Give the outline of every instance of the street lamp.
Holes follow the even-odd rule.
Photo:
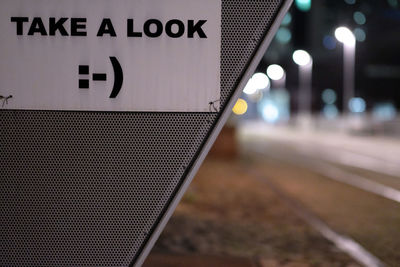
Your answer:
[[[280,65],[275,64],[268,66],[268,67],[266,72],[268,76],[272,81],[273,85],[274,85],[273,88],[279,88],[281,89],[286,87],[286,75],[284,70]]]
[[[262,73],[258,72],[260,73],[255,73],[248,82],[245,87],[243,91],[244,93],[248,95],[252,95],[256,93],[259,90],[267,90],[267,92],[270,88],[270,81],[266,74]]]
[[[253,80],[255,85],[258,90],[267,90],[267,92],[270,88],[271,84],[270,85],[270,80],[266,74],[259,72],[260,73],[255,73],[252,77]]]
[[[343,43],[343,112],[345,112],[348,107],[349,101],[354,97],[355,93],[354,84],[355,86],[355,62],[356,40],[354,35],[348,28],[344,27],[340,27],[335,30],[335,37],[339,42]]]
[[[312,114],[312,74],[313,62],[312,58],[309,53],[303,50],[296,50],[292,56],[293,60],[299,67],[299,90],[298,94],[299,108],[299,113],[303,113],[308,116]]]

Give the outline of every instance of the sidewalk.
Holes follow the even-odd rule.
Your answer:
[[[300,130],[296,128],[288,126],[273,126],[260,122],[248,122],[239,126],[239,137],[242,141],[253,140],[267,144],[271,141],[295,148],[298,152],[323,158],[327,160],[341,164],[367,169],[371,171],[379,172],[394,176],[400,176],[400,139],[390,138],[379,136],[360,136],[352,135],[341,132],[333,132],[318,130]]]
[[[367,136],[351,135],[347,133],[336,131],[329,131],[309,129],[310,130],[300,130],[297,128],[289,126],[275,126],[266,124],[262,122],[254,121],[252,122],[243,123],[239,128],[239,132],[241,136],[250,135],[260,138],[272,138],[276,140],[299,143],[327,146],[336,149],[343,149],[349,151],[358,153],[386,161],[396,163],[400,165],[400,137],[397,139],[392,137],[374,136]]]

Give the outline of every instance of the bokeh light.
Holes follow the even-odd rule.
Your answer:
[[[254,74],[251,79],[253,79],[254,85],[257,90],[261,90],[268,89],[266,90],[270,89],[271,83],[270,85],[270,80],[266,74],[262,73],[259,72]]]
[[[293,54],[292,56],[293,60],[296,64],[301,66],[305,66],[311,63],[312,61],[312,59],[309,53],[303,50],[296,50]]]
[[[284,27],[281,27],[277,32],[276,37],[277,41],[282,44],[286,44],[290,42],[292,37],[291,31],[288,29]]]
[[[366,16],[364,15],[365,14],[359,11],[355,11],[357,12],[354,12],[353,17],[354,21],[358,24],[360,25],[364,25],[366,22]]]
[[[310,0],[295,0],[296,7],[300,10],[306,12],[310,10],[312,5],[312,1]]]
[[[245,87],[243,91],[245,94],[250,95],[254,94],[258,91],[256,90],[269,90],[271,85],[270,81],[268,77],[268,76],[263,73],[255,73],[248,82]]]
[[[366,103],[364,99],[359,97],[354,98],[350,99],[349,104],[349,108],[351,112],[356,113],[361,113],[365,112],[366,108]]]
[[[288,12],[285,16],[281,24],[283,26],[288,26],[292,21],[292,17],[291,13]]]
[[[340,27],[335,30],[335,36],[339,42],[340,42],[347,45],[354,45],[355,43],[355,37],[354,35],[348,28],[344,27]]]
[[[273,123],[277,122],[277,121],[279,118],[279,110],[277,106],[270,102],[266,102],[264,106],[263,104],[262,110],[262,114],[261,112],[263,118],[266,122]]]
[[[354,31],[354,35],[355,35],[357,41],[362,42],[364,42],[366,39],[366,34],[364,30],[360,28],[356,28]]]
[[[239,98],[236,103],[232,110],[234,114],[238,115],[242,115],[246,113],[248,108],[248,106],[247,102],[243,99]]]
[[[280,80],[284,78],[285,74],[284,70],[280,65],[274,64],[272,65],[270,65],[267,69],[267,73],[268,77],[272,79],[273,80]]]
[[[393,103],[389,102],[385,103],[379,103],[374,106],[372,112],[373,117],[376,119],[383,121],[387,121],[395,119],[397,115],[397,111],[395,106]]]
[[[257,90],[257,88],[253,79],[250,79],[247,83],[243,91],[245,94],[249,95],[254,94]]]
[[[333,119],[337,117],[338,117],[339,113],[338,109],[335,105],[331,104],[327,104],[329,105],[325,105],[323,109],[323,114],[325,118],[329,119]]]
[[[335,91],[332,89],[328,89],[330,88],[326,89],[322,92],[322,99],[325,104],[331,105],[335,103],[337,99],[337,95]]]

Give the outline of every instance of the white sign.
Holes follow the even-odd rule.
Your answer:
[[[57,110],[120,111],[178,112],[214,112],[219,110],[220,82],[221,0],[1,0],[0,15],[0,109]]]

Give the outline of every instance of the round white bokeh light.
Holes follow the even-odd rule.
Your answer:
[[[354,45],[356,40],[354,35],[348,28],[344,27],[340,27],[335,30],[335,36],[338,41],[344,44],[349,45]]]
[[[258,91],[256,90],[262,90],[266,89],[269,90],[270,86],[270,81],[266,74],[260,73],[255,73],[248,82],[243,91],[245,94],[250,95],[254,94]]]
[[[243,91],[245,94],[250,95],[254,94],[257,90],[257,88],[256,87],[253,79],[250,79],[247,83]]]
[[[309,65],[312,61],[312,59],[309,53],[304,50],[296,50],[293,54],[292,56],[293,60],[296,64],[300,66],[304,66]]]
[[[268,77],[272,79],[273,80],[279,80],[283,79],[285,74],[284,69],[280,66],[276,64],[272,64],[274,65],[270,65],[267,69],[267,73]]]
[[[258,90],[262,90],[267,89],[267,91],[270,87],[270,81],[267,75],[263,73],[255,73],[252,77],[254,84]]]

